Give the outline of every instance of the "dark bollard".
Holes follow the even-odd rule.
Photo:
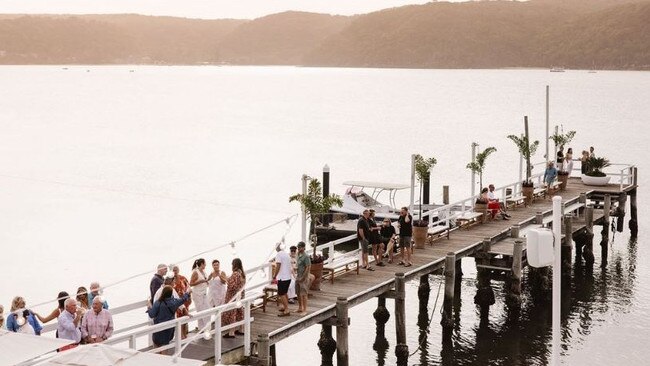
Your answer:
[[[321,366],[333,366],[333,356],[336,349],[336,342],[332,336],[332,326],[323,324],[319,340],[317,344],[320,350],[321,356]]]

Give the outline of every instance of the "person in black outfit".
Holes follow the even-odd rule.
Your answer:
[[[386,265],[382,262],[383,258],[383,245],[380,238],[380,229],[377,224],[375,220],[375,210],[370,209],[369,214],[369,220],[368,220],[371,232],[370,233],[370,243],[372,247],[372,254],[374,258],[375,262],[377,266],[384,266]]]
[[[389,218],[385,218],[382,225],[380,229],[380,240],[386,248],[387,254],[383,255],[389,257],[388,263],[393,263],[393,256],[396,251],[396,246],[394,245],[396,240],[396,231]]]
[[[412,217],[409,213],[407,207],[402,207],[400,213],[399,219],[398,220],[399,224],[399,228],[400,248],[402,259],[399,264],[409,268],[412,265],[411,261],[412,249],[411,245],[412,233]]]
[[[562,163],[563,165],[564,157],[563,151],[564,147],[562,146],[560,146],[558,151],[557,154],[556,163],[559,165],[557,166],[561,166]]]
[[[368,259],[368,249],[369,241],[371,233],[368,220],[369,218],[369,210],[363,210],[363,215],[359,217],[357,225],[357,236],[359,243],[362,255],[362,267],[370,271],[374,271],[374,269],[369,266]]]

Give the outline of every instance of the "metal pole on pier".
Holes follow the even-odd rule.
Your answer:
[[[562,205],[562,198],[559,196],[553,196],[553,224],[554,246],[553,281],[552,302],[553,300],[552,311],[552,360],[551,365],[556,366],[560,365],[561,329],[560,315],[561,307],[561,227]],[[570,238],[569,233],[566,238]]]
[[[409,212],[412,213],[414,208],[414,198],[415,178],[415,159],[416,155],[412,153],[411,158],[411,184],[410,199]]]
[[[549,87],[547,84],[546,89],[546,128],[545,149],[545,159],[546,161],[550,160],[549,151],[549,139],[550,135],[549,134],[550,130],[549,113]]]
[[[328,165],[326,163],[323,168],[323,172],[322,176],[323,182],[323,197],[325,197],[329,196],[330,188],[330,169]]]
[[[471,196],[474,197],[475,195],[475,191],[476,175],[474,171],[472,169],[471,176]],[[474,162],[476,158],[476,149],[479,145],[478,143],[472,142],[472,160],[470,161]]]
[[[301,241],[302,241],[306,243],[307,241],[307,218],[305,206],[303,205],[301,210],[302,214],[301,219],[302,217],[301,228]],[[304,197],[307,193],[307,183],[310,178],[308,175],[304,174],[302,176],[302,194]]]

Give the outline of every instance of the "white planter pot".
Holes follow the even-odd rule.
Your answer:
[[[585,185],[597,186],[601,186],[605,185],[609,183],[611,177],[610,176],[600,177],[594,177],[583,174],[581,177],[582,181]]]

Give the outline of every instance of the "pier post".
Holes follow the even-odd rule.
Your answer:
[[[578,216],[580,216],[580,214],[584,214],[585,209],[587,200],[586,193],[582,192],[579,197],[579,203],[581,203],[585,205],[585,207],[580,208],[578,211]]]
[[[570,276],[571,272],[572,240],[572,215],[564,215],[564,227],[565,237],[562,243],[561,251],[562,263],[562,274],[566,276]]]
[[[537,210],[535,220],[535,224],[541,225],[543,222],[543,212]]]
[[[584,239],[583,256],[585,263],[589,266],[593,265],[594,261],[593,246],[593,216],[594,210],[593,206],[588,206],[585,211],[586,225],[586,230]]]
[[[257,345],[258,355],[257,357],[259,362],[264,366],[271,366],[270,353],[270,348],[269,343],[270,343],[268,334],[258,334]]]
[[[409,353],[406,341],[405,307],[405,279],[403,273],[395,273],[395,314],[396,336],[396,343],[395,354],[397,358],[397,366],[407,366]]]
[[[336,305],[336,315],[337,319],[336,334],[337,366],[348,366],[349,362],[348,341],[348,301],[346,297],[338,297]]]
[[[337,344],[332,335],[332,326],[327,324],[323,324],[322,327],[319,340],[317,344],[320,350],[321,356],[321,366],[333,366],[333,355],[337,348]]]
[[[422,189],[422,195],[423,193],[422,199],[422,203],[426,205],[430,203],[430,178],[431,177],[427,176],[422,183],[423,184]]]
[[[329,166],[325,163],[322,170],[322,193],[323,197],[328,197],[330,192],[330,170]],[[332,213],[324,213],[321,218],[321,222],[323,226],[327,227],[332,220]]]
[[[378,356],[378,363],[383,364],[385,359],[387,350],[389,345],[387,340],[385,336],[385,325],[390,317],[389,312],[386,307],[386,298],[383,294],[378,297],[378,304],[377,308],[373,314],[376,324],[376,336],[375,341],[373,345],[373,349],[377,352]]]
[[[520,236],[520,225],[518,224],[516,224],[511,227],[511,237],[514,238],[519,238]]]
[[[611,198],[609,194],[605,194],[604,198],[603,219],[603,223],[601,233],[601,267],[604,268],[607,266],[608,256],[608,246],[609,242],[610,222]]]
[[[454,298],[458,303],[460,300],[460,294],[461,290],[463,273],[462,268],[462,257],[457,259],[455,263],[455,282],[454,289],[455,293]]]
[[[509,277],[507,286],[508,292],[506,296],[506,304],[513,310],[519,310],[521,307],[521,289],[523,261],[523,242],[521,239],[517,239],[514,244],[513,251],[513,256],[512,271]]]
[[[491,286],[491,270],[478,265],[489,265],[490,261],[489,256],[489,251],[491,244],[491,239],[486,237],[483,241],[482,247],[476,255],[477,271],[477,292],[474,298],[474,303],[480,306],[481,310],[481,318],[487,318],[489,311],[489,307],[495,303],[495,299],[494,292]]]
[[[430,293],[429,274],[425,274],[420,276],[420,281],[418,289],[418,293],[419,305],[420,309],[427,309],[429,298]]]
[[[449,200],[449,187],[448,185],[444,185],[443,188],[443,203],[444,205],[448,205],[450,201]]]
[[[622,232],[624,228],[624,223],[626,206],[627,202],[627,194],[623,193],[621,193],[618,197],[618,204],[616,209],[616,213],[617,219],[616,229],[618,232]]]
[[[628,224],[630,231],[631,239],[636,239],[638,234],[637,206],[637,189],[635,188],[629,193],[630,197],[630,214],[631,216]],[[636,178],[636,168],[634,168],[634,173]]]
[[[446,255],[444,268],[445,286],[441,324],[443,328],[443,338],[451,338],[454,323],[453,308],[455,289],[455,283],[456,257],[455,253],[451,252]]]

